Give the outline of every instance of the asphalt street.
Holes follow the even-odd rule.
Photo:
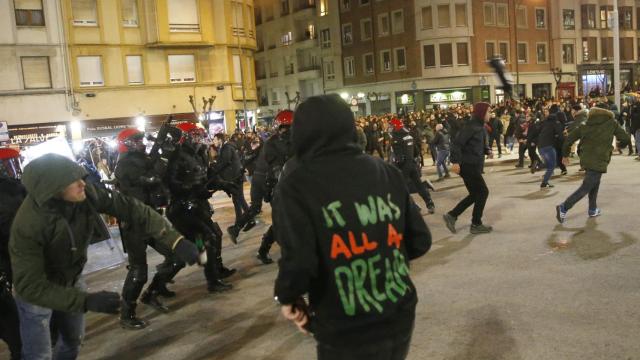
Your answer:
[[[458,176],[436,184],[437,191],[433,193],[437,213],[424,217],[432,232],[434,243],[430,253],[412,263],[411,274],[419,293],[416,324],[409,359],[495,360],[504,359],[640,359],[640,252],[638,219],[640,186],[640,163],[627,156],[614,156],[609,171],[602,179],[598,203],[604,213],[599,218],[588,218],[586,198],[571,210],[564,226],[556,223],[554,207],[578,187],[582,179],[575,162],[566,176],[553,176],[553,189],[539,190],[542,172],[532,174],[526,169],[515,169],[513,161],[496,161],[487,165],[485,175],[490,191],[484,222],[494,227],[493,234],[473,236],[469,234],[471,208],[459,218],[457,235],[451,234],[443,224],[442,215],[467,193]],[[148,328],[138,331],[120,329],[117,316],[88,314],[86,339],[79,358],[88,360],[165,359],[179,360],[218,359],[316,359],[314,338],[301,334],[281,317],[272,295],[277,265],[260,265],[254,257],[261,238],[270,221],[270,208],[266,205],[259,226],[240,236],[238,245],[233,245],[225,233],[223,255],[226,266],[238,268],[238,273],[229,279],[235,289],[223,294],[208,294],[201,268],[193,267],[181,271],[172,287],[179,295],[167,301],[171,314],[161,314],[143,305],[139,307],[141,316],[152,324]],[[124,264],[88,274],[87,279],[90,291],[107,290],[120,291],[126,272]],[[222,194],[214,196],[215,218],[225,230],[235,215],[230,199]],[[150,276],[161,259],[159,255],[149,250]],[[434,166],[428,166],[423,173],[434,179]],[[0,347],[0,358],[9,358],[3,343]],[[279,256],[279,248],[275,244],[272,254],[276,260]],[[425,206],[416,195],[416,203]]]

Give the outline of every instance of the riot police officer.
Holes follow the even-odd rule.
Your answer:
[[[284,110],[277,114],[275,120],[278,131],[265,142],[264,156],[267,172],[265,184],[265,201],[270,202],[272,197],[273,191],[277,183],[279,177],[287,160],[292,156],[292,147],[290,137],[290,128],[293,122],[293,111],[289,110]],[[269,251],[275,240],[272,227],[271,226],[263,236],[260,247],[257,254],[257,258],[264,264],[269,264],[273,262],[269,255]]]
[[[228,269],[222,265],[221,246],[222,232],[218,224],[212,220],[213,211],[208,200],[213,195],[208,187],[216,187],[215,181],[210,183],[208,176],[208,161],[207,146],[201,143],[205,133],[193,123],[186,122],[176,125],[182,132],[182,136],[175,150],[169,159],[167,180],[171,194],[171,200],[167,212],[167,216],[172,223],[185,237],[205,250],[208,260],[204,268],[204,272],[209,292],[219,292],[232,289],[232,285],[221,280],[235,273],[235,269]],[[184,263],[177,266],[183,267]]]
[[[163,312],[169,311],[159,300],[157,296],[172,297],[176,294],[165,287],[166,283],[161,279],[171,277],[175,269],[167,264],[174,264],[170,249],[165,249],[152,238],[147,237],[141,229],[136,229],[126,222],[120,222],[121,236],[125,250],[128,254],[128,273],[123,286],[120,322],[122,327],[130,329],[141,329],[147,326],[146,322],[136,317],[136,303],[144,285],[147,281],[148,271],[146,255],[146,248],[148,244],[165,257],[165,262],[158,266],[158,270],[141,301]],[[160,212],[160,208],[165,207],[168,201],[166,189],[161,181],[162,175],[161,162],[153,161],[145,151],[146,147],[143,141],[144,133],[134,128],[129,128],[120,132],[117,137],[119,157],[115,171],[115,175],[119,191],[125,195],[132,196]]]
[[[416,158],[414,139],[409,132],[404,126],[403,122],[399,119],[393,118],[390,123],[393,127],[392,136],[392,147],[394,158],[394,163],[402,172],[405,178],[408,187],[411,193],[418,193],[424,201],[429,213],[432,214],[435,212],[435,205],[430,195],[426,185],[420,181],[419,163]]]

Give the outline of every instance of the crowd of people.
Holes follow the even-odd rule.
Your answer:
[[[168,286],[186,265],[201,264],[209,293],[231,290],[229,279],[237,270],[224,266],[221,241],[225,234],[215,220],[212,193],[223,190],[232,200],[236,219],[226,230],[233,244],[241,234],[254,228],[264,202],[272,203],[272,224],[264,234],[256,256],[263,265],[273,263],[268,251],[277,240],[282,250],[274,292],[285,317],[295,322],[302,331],[316,334],[319,359],[364,358],[405,358],[410,342],[417,298],[408,271],[408,261],[428,252],[432,239],[421,212],[434,213],[436,205],[430,193],[434,185],[421,175],[430,158],[439,182],[451,178],[451,171],[461,176],[469,194],[443,216],[445,226],[455,234],[458,217],[473,204],[470,233],[485,234],[493,229],[481,221],[489,190],[483,178],[485,159],[518,151],[517,168],[522,168],[528,154],[530,172],[546,169],[540,187],[547,189],[556,166],[565,175],[569,157],[578,155],[586,177],[581,187],[556,209],[558,221],[564,222],[568,210],[583,197],[589,195],[589,216],[598,216],[597,197],[600,180],[610,160],[614,135],[620,153],[638,154],[640,134],[640,103],[627,98],[620,111],[607,98],[567,100],[527,99],[496,104],[477,103],[402,114],[372,115],[355,119],[342,99],[334,95],[308,98],[294,111],[285,110],[276,115],[274,128],[208,136],[202,127],[190,122],[163,125],[149,145],[145,133],[131,127],[117,135],[117,158],[90,148],[75,161],[50,153],[28,163],[20,180],[2,177],[0,286],[3,314],[1,334],[15,359],[77,358],[84,331],[83,313],[87,311],[119,314],[122,328],[136,330],[149,325],[135,313],[139,301],[161,312],[170,312],[162,299],[177,296]],[[87,292],[81,275],[89,244],[105,238],[107,229],[99,213],[116,217],[129,262],[122,292]],[[147,245],[165,257],[148,285]],[[424,202],[424,210],[414,203],[409,194],[417,193]],[[250,202],[245,201],[244,183],[250,183]],[[632,147],[628,134],[634,134],[637,148]],[[381,293],[375,282],[384,283]],[[395,329],[389,338],[386,329]]]

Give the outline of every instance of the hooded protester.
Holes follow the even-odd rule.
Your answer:
[[[14,217],[18,209],[26,196],[26,190],[19,181],[12,178],[0,176],[0,214],[0,315],[0,339],[3,339],[8,345],[11,356],[11,360],[17,360],[21,359],[21,345],[18,311],[12,293],[12,272],[8,247],[10,235],[10,228]]]
[[[602,174],[606,173],[613,149],[612,145],[614,136],[620,142],[622,147],[626,146],[630,140],[629,136],[615,119],[614,113],[608,110],[607,104],[600,104],[590,109],[586,123],[572,131],[564,142],[562,151],[564,164],[569,165],[569,157],[571,146],[575,141],[580,140],[581,146],[580,166],[585,169],[585,176],[583,182],[579,188],[562,203],[556,207],[556,217],[559,223],[564,223],[568,212],[579,200],[588,195],[589,202],[588,217],[596,217],[601,215],[601,211],[597,204],[597,198]]]
[[[436,126],[436,135],[431,143],[437,150],[437,160],[436,164],[438,176],[439,181],[450,177],[449,171],[446,164],[447,159],[450,153],[450,138],[448,130],[441,123]]]
[[[85,183],[86,171],[68,158],[55,154],[47,154],[30,162],[26,167],[22,179],[28,194],[15,216],[9,245],[17,305],[20,317],[20,330],[23,343],[22,355],[25,360],[46,358],[73,359],[77,357],[84,332],[84,311],[118,314],[121,300],[117,293],[104,291],[87,293],[81,274],[87,261],[87,250],[90,243],[107,238],[110,234],[98,214],[105,213],[130,223],[174,252],[177,257],[190,264],[197,262],[198,254],[196,247],[184,240],[182,235],[175,231],[169,222],[151,208],[133,198]],[[59,330],[59,338],[53,350],[51,346],[50,325]]]
[[[474,105],[472,118],[465,125],[451,144],[451,156],[452,170],[461,176],[468,191],[469,195],[459,202],[456,207],[443,216],[446,226],[452,233],[456,233],[455,223],[457,219],[469,206],[474,205],[470,233],[475,234],[490,233],[493,227],[482,224],[482,216],[489,192],[488,188],[482,176],[482,171],[485,155],[490,155],[491,151],[486,138],[487,134],[483,126],[490,120],[490,104],[481,102]]]
[[[415,315],[417,292],[409,276],[409,261],[425,254],[431,246],[431,234],[410,196],[400,171],[382,160],[362,153],[355,142],[355,128],[350,110],[341,98],[334,94],[308,98],[296,110],[292,131],[292,139],[295,156],[287,164],[276,190],[274,200],[274,229],[282,250],[275,290],[276,298],[282,306],[282,314],[303,330],[313,332],[317,343],[318,359],[404,359],[408,354]],[[308,305],[301,297],[307,292],[310,296]]]
[[[553,186],[549,181],[556,166],[557,155],[556,150],[556,144],[563,141],[563,127],[557,117],[559,113],[557,110],[557,104],[555,111],[550,110],[550,114],[542,123],[538,137],[537,144],[545,165],[546,169],[542,182],[540,186],[542,189],[547,188],[552,188]]]

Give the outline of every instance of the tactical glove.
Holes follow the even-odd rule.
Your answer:
[[[198,247],[191,242],[185,239],[181,239],[174,248],[174,252],[178,258],[180,260],[190,265],[194,264],[198,261],[199,255]]]
[[[118,314],[120,309],[120,296],[118,293],[105,291],[99,291],[101,292],[91,293],[87,294],[85,302],[85,311],[97,312],[111,314]]]

